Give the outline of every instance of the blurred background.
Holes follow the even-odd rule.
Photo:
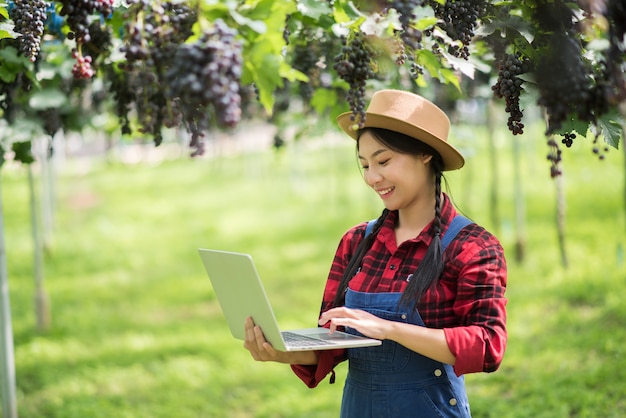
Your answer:
[[[63,144],[45,164],[22,165],[9,162],[2,171],[2,194],[15,351],[18,402],[21,417],[337,417],[346,365],[340,365],[336,384],[322,383],[316,390],[307,389],[286,366],[253,362],[238,340],[232,338],[196,252],[199,246],[252,253],[282,327],[306,327],[315,325],[326,275],[340,237],[349,227],[377,216],[383,208],[378,197],[364,185],[355,155],[354,141],[339,133],[331,121],[318,123],[307,138],[295,139],[286,132],[281,147],[274,144],[275,127],[258,122],[244,123],[232,134],[214,133],[207,138],[205,156],[191,159],[172,130],[160,148],[141,141],[121,142],[107,149],[102,135],[95,131],[82,137],[56,137]],[[624,153],[614,149],[597,158],[588,142],[568,149],[561,164],[562,176],[550,178],[549,147],[542,142],[514,136],[504,129],[489,134],[478,110],[465,110],[453,126],[450,141],[466,154],[466,167],[447,174],[449,190],[458,209],[499,236],[505,248],[509,268],[508,287],[509,343],[504,362],[496,373],[465,376],[475,417],[619,417],[626,412],[624,352],[626,309],[622,301],[626,291],[624,195]],[[544,135],[537,118],[529,126],[527,136]],[[39,233],[34,233],[31,212],[33,197]]]

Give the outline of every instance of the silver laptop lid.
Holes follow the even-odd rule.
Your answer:
[[[260,326],[267,341],[275,348],[282,351],[286,350],[277,321],[250,255],[232,252],[205,249],[199,248],[199,253],[229,327],[231,333],[236,339],[245,340],[244,322],[247,317],[253,317],[256,324]]]

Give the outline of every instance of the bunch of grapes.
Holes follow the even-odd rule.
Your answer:
[[[553,138],[549,138],[547,142],[550,151],[548,152],[547,158],[550,162],[550,174],[551,178],[559,177],[562,173],[560,167],[560,163],[562,160],[562,152],[557,143]]]
[[[304,30],[301,35],[301,38],[296,41],[293,46],[293,59],[292,64],[293,68],[301,72],[309,77],[309,82],[299,82],[298,88],[300,95],[305,103],[309,103],[312,97],[315,86],[319,81],[319,76],[320,70],[317,65],[319,57],[318,44],[317,40],[310,31]]]
[[[570,133],[566,133],[562,135],[563,137],[562,141],[561,141],[566,147],[570,148],[573,144],[573,140],[576,139],[576,134],[572,132]]]
[[[79,1],[65,0],[61,0],[62,7],[60,13],[61,16],[66,16],[67,23],[71,32],[67,35],[71,39],[75,39],[78,44],[82,44],[90,41],[91,39],[89,28],[91,16],[95,14],[99,14],[108,17],[113,11],[113,0],[83,0]]]
[[[86,42],[82,45],[82,53],[91,57],[93,62],[101,56],[107,55],[110,51],[113,36],[111,27],[102,23],[98,20],[95,20],[89,25],[90,41]]]
[[[20,49],[31,62],[36,62],[40,50],[40,45],[42,37],[44,33],[44,24],[46,20],[46,12],[48,5],[44,0],[15,0],[13,7],[10,10],[10,16],[15,25],[15,31],[22,35],[19,39]]]
[[[583,61],[581,54],[581,46],[574,38],[564,33],[552,35],[546,52],[539,60],[536,71],[536,78],[540,96],[537,103],[545,108],[548,120],[547,134],[551,134],[561,129],[562,123],[570,117],[575,115],[581,120],[589,121],[592,116],[589,111],[591,103],[596,101],[593,96],[594,88],[594,83],[588,67]]]
[[[21,92],[27,92],[31,90],[33,85],[33,81],[26,72],[21,72],[16,75],[15,79],[9,82],[4,82],[0,76],[0,113],[5,120],[10,124],[14,123],[16,116],[16,112],[19,106],[15,106],[16,102],[16,99]]]
[[[422,74],[424,70],[415,60],[415,51],[422,49],[422,42],[423,38],[426,34],[414,27],[413,23],[416,18],[415,12],[415,8],[423,4],[423,0],[388,0],[389,7],[397,11],[401,30],[396,34],[398,38],[396,44],[396,65],[404,65],[408,60],[410,74],[415,78]]]
[[[420,49],[423,35],[421,31],[414,27],[412,24],[416,17],[414,9],[422,4],[422,0],[389,0],[389,7],[396,10],[399,16],[399,22],[402,29],[400,35],[400,37],[406,46],[414,50]]]
[[[165,78],[167,72],[171,66],[178,49],[192,33],[192,28],[197,19],[197,13],[186,4],[172,1],[130,0],[126,17],[124,43],[120,51],[125,54],[126,62],[119,65],[119,71],[110,71],[117,113],[125,133],[131,132],[127,114],[134,103],[141,132],[153,136],[156,146],[162,142],[162,128],[177,126],[180,121],[180,112],[175,103],[169,102],[164,88],[167,84]]]
[[[449,0],[443,3],[443,4],[436,0],[427,0],[433,9],[434,13],[437,18],[441,19],[442,23],[438,24],[453,41],[459,41],[462,45],[452,44],[448,46],[448,53],[459,58],[468,59],[470,54],[468,48],[474,36],[474,31],[478,25],[478,21],[487,14],[490,5],[488,0]]]
[[[514,135],[522,134],[524,126],[522,122],[523,113],[520,107],[520,95],[523,90],[523,80],[517,76],[528,72],[531,68],[530,61],[518,55],[505,54],[500,61],[497,81],[492,87],[493,95],[498,98],[504,98],[506,106],[505,110],[509,115],[507,126]]]
[[[626,100],[626,78],[624,68],[624,64],[626,57],[626,42],[624,42],[626,35],[626,4],[620,0],[608,0],[606,6],[605,13],[605,17],[609,23],[609,35],[610,45],[606,52],[606,76],[607,84],[615,86],[615,90],[610,93],[609,98],[614,103]]]
[[[366,118],[365,105],[365,93],[367,80],[374,78],[375,74],[372,67],[372,62],[376,55],[375,51],[368,43],[364,35],[360,32],[356,32],[352,39],[343,38],[343,46],[341,52],[335,56],[335,62],[333,67],[340,77],[349,84],[349,89],[347,95],[347,101],[352,112],[351,119],[356,122],[358,119],[358,127],[363,128]]]
[[[79,1],[65,0],[60,0],[61,6],[60,15],[65,17],[70,30],[67,38],[76,40],[76,47],[72,51],[72,55],[76,62],[72,71],[74,77],[78,79],[87,78],[91,78],[95,73],[92,67],[93,57],[82,53],[82,45],[91,42],[90,24],[92,16],[96,14],[107,17],[113,13],[113,0],[83,0]]]
[[[191,133],[191,146],[195,148],[193,155],[203,154],[203,144],[200,140],[204,133],[212,124],[224,127],[233,127],[240,121],[241,115],[240,79],[243,72],[242,43],[236,39],[237,32],[220,19],[214,22],[213,28],[205,31],[199,40],[193,43],[181,45],[176,54],[171,67],[166,75],[170,98],[179,104],[183,120]]]

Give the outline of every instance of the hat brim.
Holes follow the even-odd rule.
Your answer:
[[[374,113],[366,113],[365,122],[363,128],[380,128],[404,134],[416,139],[430,146],[440,154],[444,165],[443,170],[446,171],[460,169],[464,164],[464,159],[460,152],[445,141],[437,137],[428,131],[399,119]],[[337,121],[341,129],[351,137],[356,140],[359,131],[352,128],[358,123],[351,119],[353,112],[346,112],[341,114],[337,117]]]

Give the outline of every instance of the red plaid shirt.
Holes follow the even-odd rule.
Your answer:
[[[507,339],[506,325],[505,294],[507,272],[503,249],[496,238],[477,224],[470,224],[462,229],[444,252],[445,269],[437,284],[428,290],[418,304],[418,310],[426,326],[430,328],[443,329],[449,348],[456,358],[454,369],[457,375],[475,372],[492,372],[498,368],[503,358]],[[432,222],[418,236],[397,246],[394,230],[397,219],[397,212],[391,212],[378,233],[372,246],[364,257],[361,270],[349,283],[351,289],[362,292],[403,292],[407,276],[415,271],[424,256],[433,236]],[[351,257],[362,238],[367,224],[363,222],[347,231],[342,238],[335,255],[323,295],[322,312],[330,308],[343,273]],[[341,362],[347,359],[346,349],[318,351],[319,361],[316,366],[292,365],[294,372],[310,387],[314,387]],[[457,212],[447,196],[444,197],[441,217],[443,233]]]

